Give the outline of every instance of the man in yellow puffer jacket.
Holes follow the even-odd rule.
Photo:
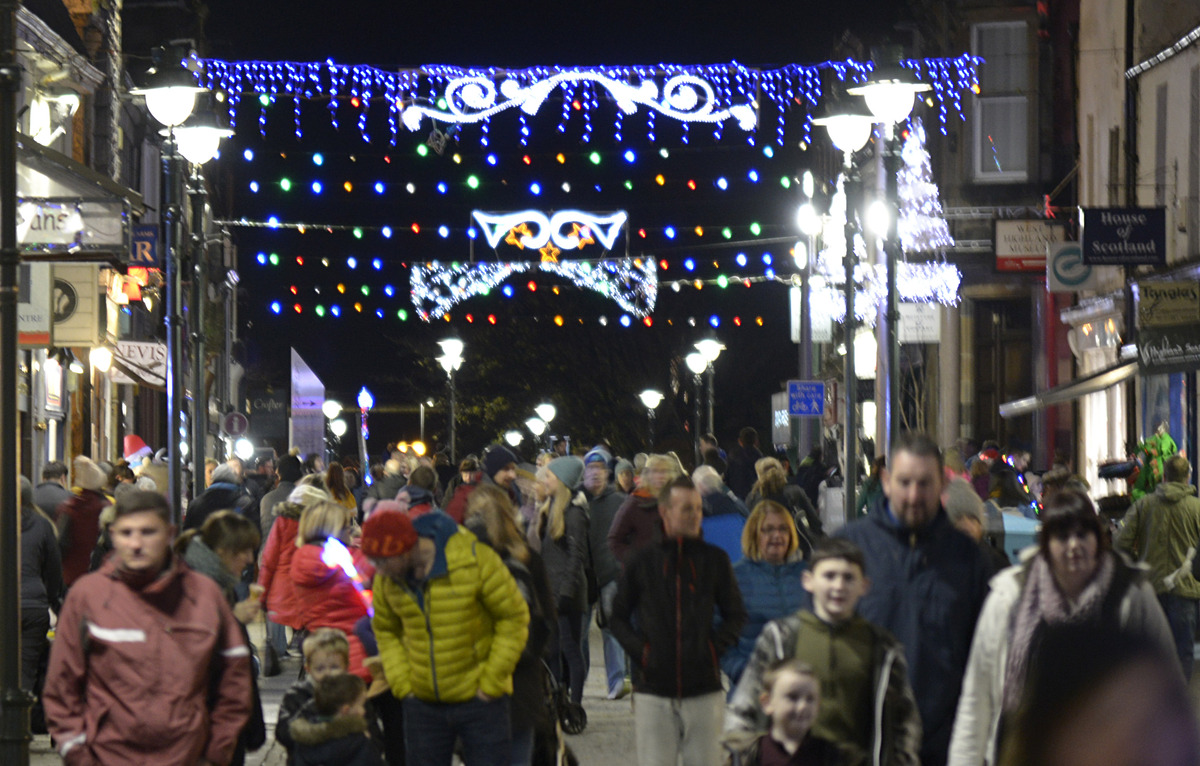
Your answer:
[[[403,705],[407,762],[424,766],[450,765],[456,737],[463,740],[465,764],[473,766],[509,764],[510,749],[509,698],[512,692],[512,675],[528,637],[529,611],[517,585],[498,554],[442,512],[428,513],[413,520],[397,510],[373,513],[364,524],[362,550],[376,568],[373,625],[389,687]]]

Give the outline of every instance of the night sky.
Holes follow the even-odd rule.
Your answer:
[[[362,240],[349,231],[234,229],[241,260],[246,349],[251,381],[286,380],[286,347],[295,345],[337,398],[349,403],[360,386],[371,387],[381,405],[404,408],[445,394],[445,377],[434,361],[437,340],[455,331],[467,343],[466,364],[459,374],[461,455],[525,420],[536,401],[549,397],[563,413],[555,429],[569,431],[577,443],[605,437],[632,450],[645,432],[645,412],[633,396],[645,387],[657,387],[670,395],[659,411],[660,438],[685,453],[690,375],[680,377],[681,357],[706,333],[713,313],[722,321],[715,333],[729,348],[716,364],[716,421],[722,444],[731,444],[740,426],[754,425],[769,443],[769,397],[796,375],[797,350],[788,337],[788,296],[784,284],[662,289],[652,328],[618,326],[619,307],[601,297],[539,274],[537,294],[527,292],[526,277],[512,279],[516,297],[479,296],[452,309],[453,322],[419,323],[407,295],[407,268],[414,261],[468,259],[468,241],[462,232],[442,240],[434,232],[440,224],[464,231],[472,209],[628,211],[627,233],[613,250],[667,262],[661,280],[763,275],[765,253],[782,278],[794,272],[789,252],[800,193],[795,180],[818,159],[791,136],[768,156],[734,127],[714,138],[711,128],[684,130],[660,116],[650,143],[644,116],[627,117],[620,142],[613,138],[611,106],[595,111],[595,133],[585,141],[578,118],[558,133],[559,98],[530,120],[531,139],[522,147],[514,112],[494,116],[487,148],[480,145],[478,129],[469,129],[441,155],[417,156],[430,124],[390,144],[383,108],[368,114],[366,143],[355,125],[359,112],[344,101],[333,129],[327,102],[303,105],[303,139],[294,136],[290,101],[267,107],[265,135],[258,130],[259,109],[252,103],[239,111],[239,132],[224,148],[217,172],[219,217],[364,227]],[[208,29],[211,56],[231,60],[334,61],[390,69],[432,64],[511,66],[730,62],[759,67],[824,61],[846,29],[870,43],[892,24],[895,3],[845,2],[834,4],[758,2],[451,3],[419,5],[356,1],[335,3],[211,0]],[[317,319],[312,306],[332,300],[338,283],[352,293],[368,285],[365,315]],[[414,414],[373,417],[372,451],[392,440],[415,438]],[[273,315],[267,308],[272,300],[303,303],[304,312]],[[577,373],[605,383],[586,387],[591,402],[571,402],[586,388],[573,379]],[[257,264],[257,253],[279,255],[279,267]],[[428,422],[431,434],[445,427],[440,409]],[[398,233],[388,241],[373,233],[386,224]],[[388,321],[369,315],[375,305],[388,306]],[[476,258],[498,258],[477,240]],[[473,174],[481,185],[468,193],[464,181]],[[344,265],[351,254],[362,264],[352,273]],[[669,224],[681,233],[672,241],[662,235]],[[407,323],[393,318],[398,308],[410,310]],[[546,190],[537,198],[528,189],[534,180]],[[688,257],[698,264],[695,273],[681,267]],[[735,254],[744,252],[748,266],[736,267]],[[281,177],[293,182],[290,193],[280,190]],[[566,366],[572,375],[546,373]],[[365,192],[384,183],[383,195]],[[503,400],[505,413],[488,405]]]

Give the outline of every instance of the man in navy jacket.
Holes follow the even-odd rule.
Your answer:
[[[939,501],[945,479],[943,463],[937,444],[923,434],[903,434],[894,443],[882,476],[884,495],[871,508],[868,516],[843,528],[838,534],[856,543],[864,551],[872,587],[857,609],[864,618],[890,631],[905,647],[910,679],[917,700],[924,731],[921,756],[923,766],[941,766],[946,763],[949,741],[975,625],[987,591],[988,569],[979,546],[953,526]]]

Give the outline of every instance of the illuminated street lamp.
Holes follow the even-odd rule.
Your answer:
[[[184,66],[190,52],[174,46],[153,51],[154,64],[147,72],[146,85],[130,92],[145,97],[146,105],[152,116],[166,128],[162,154],[163,194],[163,240],[164,246],[167,342],[167,363],[166,386],[168,418],[168,495],[173,521],[178,525],[181,509],[182,487],[182,459],[178,442],[182,426],[183,398],[183,349],[180,302],[181,296],[181,203],[183,176],[179,169],[180,159],[174,128],[183,124],[193,112],[197,95],[206,90],[196,84],[195,76]],[[192,452],[198,466],[203,457],[203,441],[199,441],[200,449]],[[197,469],[193,475],[198,487],[203,485],[203,473]],[[197,438],[204,439],[202,429],[192,428]],[[196,390],[197,400],[201,395],[202,387]]]
[[[345,420],[340,418],[329,422],[330,429],[334,436],[340,439],[344,436],[348,429],[348,426]]]
[[[664,395],[659,391],[652,389],[646,389],[637,395],[646,408],[648,415],[648,439],[647,448],[653,450],[655,431],[655,411],[664,399]]]
[[[523,434],[517,430],[511,430],[505,433],[504,438],[509,445],[514,448],[518,447],[523,440]]]
[[[546,430],[547,426],[546,422],[540,418],[535,416],[530,418],[525,421],[525,426],[533,435],[539,439]]]
[[[364,477],[370,475],[367,469],[369,466],[367,447],[368,430],[367,421],[369,410],[374,407],[375,400],[370,391],[364,385],[358,394],[356,399],[360,412],[359,444],[360,458],[360,464],[364,469]]]
[[[700,465],[700,458],[699,439],[701,431],[701,407],[700,403],[701,375],[708,367],[709,363],[702,353],[697,351],[689,354],[685,357],[685,363],[694,376],[694,450],[696,458],[696,465]]]
[[[440,364],[447,374],[448,378],[450,409],[449,426],[449,442],[450,460],[453,465],[456,461],[456,394],[454,378],[454,374],[461,365],[463,361],[462,355],[465,345],[461,339],[454,337],[438,341],[443,353],[438,359]]]
[[[885,442],[889,450],[899,433],[900,413],[900,375],[898,326],[899,320],[897,274],[901,245],[898,234],[899,205],[898,176],[901,160],[900,142],[895,133],[895,125],[907,120],[912,111],[917,94],[930,90],[931,86],[916,79],[911,72],[897,64],[876,66],[868,82],[848,87],[847,93],[862,96],[875,119],[883,125],[882,149],[884,166],[885,198],[880,206],[884,215],[875,216],[885,221],[884,250],[886,269],[886,300],[882,325],[886,351],[878,379],[886,388],[886,396],[881,397],[885,403]]]
[[[713,412],[714,402],[714,379],[715,373],[714,364],[725,346],[714,338],[705,338],[693,344],[697,350],[705,359],[707,376],[707,418],[708,432],[715,432],[714,416]]]
[[[343,409],[341,404],[335,400],[327,399],[323,401],[321,408],[323,415],[328,424],[330,432],[340,439],[340,435],[333,432],[333,423],[340,415]],[[327,464],[333,461],[335,456],[335,450],[331,441],[326,439],[326,462]]]
[[[853,161],[853,154],[863,148],[870,137],[874,119],[859,98],[849,98],[830,102],[825,115],[813,120],[814,124],[824,125],[834,146],[843,152],[845,181],[846,210],[844,230],[845,250],[843,263],[845,273],[844,286],[845,315],[844,326],[846,354],[844,359],[843,380],[845,407],[845,461],[844,506],[846,519],[851,519],[856,509],[855,497],[857,473],[857,381],[854,359],[854,343],[856,323],[855,308],[855,263],[854,242],[856,231],[855,219],[861,193],[861,181],[858,170]]]

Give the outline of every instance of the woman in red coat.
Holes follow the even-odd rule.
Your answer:
[[[369,614],[368,604],[370,583],[359,574],[357,561],[348,547],[355,530],[355,512],[331,501],[324,501],[310,507],[301,514],[296,541],[297,547],[291,563],[291,577],[303,627],[312,630],[325,627],[339,629],[345,633],[350,643],[350,671],[370,683],[371,675],[364,667],[365,649],[354,631],[356,623]]]
[[[301,485],[295,488],[284,502],[278,505],[276,518],[272,525],[262,555],[258,583],[263,589],[263,599],[269,618],[272,622],[299,630],[304,626],[291,577],[291,564],[297,549],[297,539],[301,515],[306,508],[331,498],[327,493],[315,487]]]

